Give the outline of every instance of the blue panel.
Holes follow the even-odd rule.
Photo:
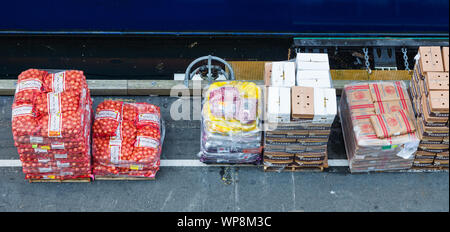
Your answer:
[[[384,32],[397,33],[430,32],[448,33],[449,27],[449,0],[310,0],[306,1],[292,0],[146,0],[92,0],[88,1],[78,0],[58,0],[22,1],[2,1],[2,11],[0,15],[0,30],[13,31],[107,31],[174,32],[287,32],[291,33],[324,32],[337,32],[341,33],[354,32]]]

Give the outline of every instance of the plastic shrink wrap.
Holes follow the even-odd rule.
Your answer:
[[[419,141],[415,131],[416,126],[413,120],[412,106],[404,82],[397,81],[393,82],[354,83],[345,86],[340,103],[340,114],[346,150],[349,162],[351,172],[387,171],[392,170],[408,169],[412,167],[414,158],[414,154],[418,147]]]
[[[28,179],[60,179],[87,178],[91,176],[90,136],[92,101],[83,71],[71,70],[45,71],[46,70],[29,69],[19,75],[15,96],[12,108],[12,129],[15,145],[22,161],[23,171]]]
[[[202,109],[201,137],[200,160],[205,163],[249,163],[256,164],[261,161],[262,143],[261,122],[262,108],[262,93],[260,88],[256,84],[249,82],[227,81],[225,82],[217,82],[210,85],[207,90],[203,100]]]
[[[95,176],[114,176],[127,177],[129,176],[154,178],[159,169],[161,152],[164,136],[164,124],[161,118],[160,108],[154,105],[147,103],[127,103],[120,101],[107,100],[98,105],[93,126],[93,156],[94,164],[93,171]]]

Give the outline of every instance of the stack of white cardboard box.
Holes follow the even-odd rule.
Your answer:
[[[328,58],[328,54],[310,53],[299,53],[295,62],[280,62],[266,63],[265,69],[266,101],[266,108],[264,148],[264,162],[265,170],[292,170],[316,168],[322,170],[328,166],[327,157],[327,146],[332,124],[336,115],[337,108],[336,103],[336,92],[332,85]]]
[[[414,162],[414,168],[444,168],[448,169],[449,159],[449,68],[449,47],[420,47],[416,59],[416,63],[413,77],[410,83],[410,92],[412,96],[418,127],[418,134],[421,140]]]

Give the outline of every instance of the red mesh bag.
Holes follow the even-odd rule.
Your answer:
[[[19,103],[33,103],[35,97],[43,91],[43,80],[47,73],[48,72],[35,69],[28,69],[20,74],[18,78],[15,95],[14,102]]]
[[[128,176],[141,177],[145,177],[154,178],[156,174],[159,169],[159,163],[154,165],[156,166],[155,167],[144,170],[140,170],[138,169],[142,167],[136,166],[129,168],[131,167],[121,167],[107,166],[99,164],[94,164],[93,173],[96,176],[106,176],[110,175],[119,176]]]
[[[74,138],[81,135],[84,129],[84,125],[82,124],[84,116],[83,112],[73,111],[64,112],[59,114],[56,113],[42,116],[39,122],[42,127],[41,132],[41,136],[50,137],[54,137],[65,138],[72,137]]]
[[[28,103],[13,103],[12,108],[12,131],[14,136],[21,136],[40,135],[40,130],[39,119],[36,114],[33,105]]]
[[[53,112],[60,111],[58,112],[76,111],[80,111],[81,104],[80,103],[80,95],[76,92],[64,92],[60,93],[42,93],[37,95],[35,101],[35,105],[36,109],[39,114],[48,114],[53,111]]]
[[[116,131],[119,125],[119,121],[121,117],[122,108],[123,102],[117,101],[108,100],[99,104],[97,108],[96,113],[95,120],[93,126],[93,136],[116,136]]]
[[[91,177],[91,174],[81,174],[73,175],[73,173],[64,173],[44,174],[38,174],[32,173],[34,174],[27,174],[25,175],[25,179],[42,180],[68,180],[72,179],[89,178]]]
[[[86,79],[82,71],[74,70],[69,70],[48,74],[43,79],[43,85],[45,92],[54,92],[58,93],[61,92],[74,91],[79,93],[82,88],[86,85]]]
[[[20,160],[23,162],[43,163],[52,162],[82,162],[88,164],[90,163],[90,157],[83,154],[73,155],[69,156],[69,155],[65,153],[60,153],[62,154],[45,155],[33,154],[20,154]]]

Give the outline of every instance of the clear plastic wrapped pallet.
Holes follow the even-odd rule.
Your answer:
[[[63,179],[87,178],[91,176],[90,135],[92,102],[83,71],[71,70],[47,70],[29,69],[19,74],[12,112],[12,129],[15,143],[22,162],[23,170],[27,179]]]
[[[120,101],[106,100],[98,105],[93,126],[93,172],[95,176],[110,177],[147,177],[154,178],[160,166],[160,158],[165,130],[159,107],[148,103],[127,103]]]
[[[251,82],[226,81],[224,82],[216,82],[210,85],[206,91],[202,106],[201,141],[201,151],[199,154],[200,160],[205,163],[251,163],[256,164],[260,162],[261,158],[262,144],[261,126],[262,104],[262,93],[260,88],[255,84]]]
[[[407,169],[411,168],[414,158],[414,154],[417,149],[419,144],[419,140],[416,133],[416,126],[413,119],[412,107],[407,90],[406,85],[400,81],[389,82],[353,83],[345,86],[340,103],[340,114],[346,150],[351,172],[387,171],[396,170]]]

